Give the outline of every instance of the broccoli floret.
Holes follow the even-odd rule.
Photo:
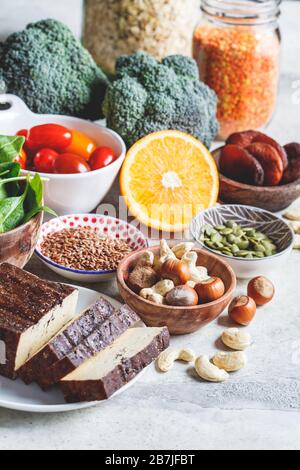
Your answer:
[[[6,91],[17,95],[24,100],[31,110],[38,113],[47,113],[71,115],[89,119],[96,119],[103,116],[101,112],[102,104],[108,82],[107,78],[100,68],[98,67],[89,53],[73,35],[68,27],[56,20],[50,19],[28,25],[24,31],[12,34],[0,47],[0,82],[5,83]]]
[[[199,74],[196,62],[191,58],[175,55],[166,58],[160,63],[146,53],[140,52],[132,55],[119,57],[116,66],[116,79],[108,88],[103,109],[107,122],[108,127],[112,128],[122,136],[128,146],[132,145],[140,138],[155,131],[173,129],[188,133],[199,139],[209,148],[219,129],[216,117],[217,103],[217,97],[211,89],[199,80]]]

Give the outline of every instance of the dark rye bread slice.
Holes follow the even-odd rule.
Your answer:
[[[4,343],[5,355],[0,362],[0,374],[12,379],[16,378],[18,369],[56,334],[60,329],[74,318],[78,296],[78,291],[69,286],[42,280],[35,276],[23,270],[6,263],[0,265],[0,341]]]
[[[35,380],[44,391],[48,390],[52,386],[56,384],[65,376],[73,371],[90,358],[111,344],[129,328],[135,325],[140,319],[132,309],[128,305],[124,305],[117,311],[116,311],[100,325],[71,352],[48,369],[43,371]]]
[[[167,328],[134,328],[128,330],[111,345],[86,362],[73,372],[62,379],[60,383],[60,386],[65,398],[66,402],[71,403],[90,401],[98,401],[107,399],[138,375],[141,371],[156,359],[160,354],[164,350],[169,346],[169,333]]]
[[[18,372],[19,377],[28,385],[35,381],[38,376],[42,374],[55,363],[59,361],[66,356],[90,334],[94,331],[97,326],[101,324],[114,313],[115,310],[109,301],[102,298],[85,311],[71,323],[62,330],[45,346],[33,357],[20,368]]]

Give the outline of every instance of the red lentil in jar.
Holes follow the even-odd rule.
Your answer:
[[[216,91],[219,99],[218,116],[220,124],[220,138],[225,139],[232,133],[252,129],[258,129],[264,127],[271,120],[276,104],[278,89],[280,62],[280,33],[278,25],[278,20],[281,0],[252,1],[244,0],[202,0],[203,19],[194,32],[193,54],[199,66],[201,79]]]

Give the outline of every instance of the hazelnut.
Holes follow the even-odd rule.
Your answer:
[[[252,298],[245,295],[234,298],[229,307],[229,316],[232,320],[241,325],[246,326],[252,321],[256,313],[256,304]]]
[[[139,293],[142,289],[149,288],[153,287],[159,280],[157,274],[154,269],[148,266],[141,266],[135,268],[130,274],[128,278],[128,285],[134,292]]]
[[[199,297],[200,303],[209,303],[219,299],[224,295],[225,291],[225,287],[223,282],[221,278],[216,277],[212,277],[199,283],[194,287]]]
[[[167,294],[166,298],[166,302],[168,305],[180,307],[187,307],[194,306],[198,304],[198,296],[195,290],[188,286],[184,285],[182,286],[178,286],[176,287]]]
[[[175,259],[168,259],[162,266],[160,272],[162,279],[169,279],[173,281],[175,285],[183,285],[187,283],[190,279],[190,271],[186,263],[182,261]]]
[[[273,299],[275,292],[274,286],[270,280],[263,276],[258,276],[250,281],[248,285],[248,296],[252,298],[255,301],[256,305],[260,306],[264,305],[268,303]]]

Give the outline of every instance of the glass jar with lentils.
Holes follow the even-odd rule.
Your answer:
[[[278,89],[280,62],[280,44],[281,40],[278,22],[281,0],[250,1],[246,0],[202,0],[203,17],[201,23],[196,27],[193,44],[193,54],[199,66],[201,79],[216,91],[219,99],[218,116],[220,124],[220,138],[225,139],[232,133],[252,129],[258,129],[264,127],[271,120],[276,104]]]

